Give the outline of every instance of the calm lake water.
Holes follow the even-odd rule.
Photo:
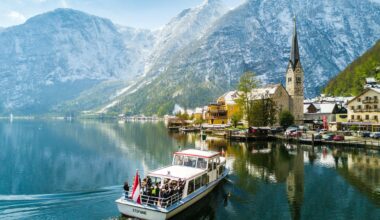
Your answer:
[[[380,219],[380,154],[375,151],[319,147],[288,145],[280,142],[272,143],[228,143],[222,139],[210,138],[203,145],[196,134],[169,133],[162,123],[128,123],[124,124],[90,121],[73,122],[57,121],[0,121],[0,219],[116,219],[121,218],[114,202],[122,193],[122,183],[128,178],[130,183],[137,168],[142,172],[169,164],[173,153],[181,147],[192,148],[207,148],[218,151],[224,150],[227,155],[227,163],[232,172],[225,181],[221,184],[208,196],[189,209],[177,216],[177,219]]]

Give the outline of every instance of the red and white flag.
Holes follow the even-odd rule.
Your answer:
[[[138,171],[136,171],[136,175],[133,183],[132,194],[132,200],[137,203],[140,204],[141,204],[140,186]]]

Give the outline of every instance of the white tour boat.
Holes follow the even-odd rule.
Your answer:
[[[141,191],[141,199],[138,201],[132,198],[132,189],[116,201],[119,211],[124,215],[144,219],[167,219],[174,216],[198,201],[211,192],[218,183],[227,176],[228,171],[225,167],[226,161],[225,157],[222,157],[219,152],[211,151],[206,151],[194,149],[188,149],[174,153],[172,165],[149,172],[140,185]],[[155,190],[151,190],[152,185]]]

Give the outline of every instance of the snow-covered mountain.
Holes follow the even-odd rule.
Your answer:
[[[156,75],[166,70],[168,63],[177,54],[190,43],[202,37],[213,24],[218,19],[227,11],[225,5],[219,0],[205,0],[202,4],[197,7],[184,10],[175,17],[161,29],[157,31],[157,39],[155,43],[154,48],[145,65],[145,73],[149,75],[149,76]]]
[[[144,67],[146,63],[149,56],[152,52],[156,39],[155,33],[149,30],[145,29],[137,29],[129,27],[118,26],[118,30],[122,35],[127,53],[128,60],[134,62],[128,62],[127,68],[127,72],[131,74],[135,74],[136,76],[143,75],[144,71]]]
[[[81,92],[103,81],[119,79],[129,79],[136,75],[136,63],[140,58],[138,52],[134,46],[137,38],[144,38],[145,33],[150,36],[150,33],[136,31],[131,29],[122,29],[121,33],[118,28],[109,20],[90,15],[79,11],[68,9],[58,9],[54,11],[36,16],[28,20],[24,24],[4,29],[0,33],[0,112],[21,112],[36,113],[49,111],[51,107],[63,101],[77,97]]]
[[[225,15],[213,22],[211,28],[207,28],[202,37],[193,40],[180,50],[171,54],[170,59],[166,56],[157,56],[155,63],[165,63],[160,66],[151,66],[150,72],[162,72],[159,76],[145,86],[141,86],[124,100],[124,104],[133,108],[138,112],[152,113],[166,105],[165,111],[170,112],[175,103],[190,107],[205,104],[229,89],[234,89],[241,74],[246,71],[255,71],[260,78],[263,84],[283,81],[290,53],[293,19],[296,16],[302,65],[305,71],[305,90],[306,96],[313,96],[319,93],[320,88],[332,77],[338,73],[347,65],[372,45],[380,37],[380,5],[369,0],[338,0],[334,1],[326,0],[315,1],[311,0],[249,0],[236,9],[228,11]],[[158,39],[157,43],[163,47],[159,50],[165,51],[167,46]],[[177,16],[171,23],[180,20],[182,16]]]

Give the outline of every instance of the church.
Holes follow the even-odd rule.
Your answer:
[[[287,70],[285,75],[286,87],[281,84],[267,85],[263,87],[254,89],[251,92],[251,100],[258,100],[264,98],[270,98],[276,103],[278,115],[281,111],[286,110],[290,111],[293,115],[295,119],[295,124],[303,124],[304,114],[303,106],[304,98],[304,72],[301,64],[300,57],[298,41],[296,23],[294,18],[294,27],[292,39],[292,45]]]
[[[285,87],[281,84],[273,84],[258,88],[253,89],[250,93],[249,97],[251,101],[270,98],[276,103],[278,115],[282,110],[287,110],[291,112],[295,119],[295,123],[299,125],[303,124],[304,116],[303,101],[304,103],[304,72],[301,64],[300,57],[296,25],[295,18],[294,20],[294,26],[290,56],[285,77],[286,86]],[[236,113],[238,107],[235,101],[239,96],[237,91],[230,91],[218,98],[216,103],[210,104],[207,109],[205,117],[209,124],[221,124],[230,123],[232,114],[229,109],[233,109]]]

